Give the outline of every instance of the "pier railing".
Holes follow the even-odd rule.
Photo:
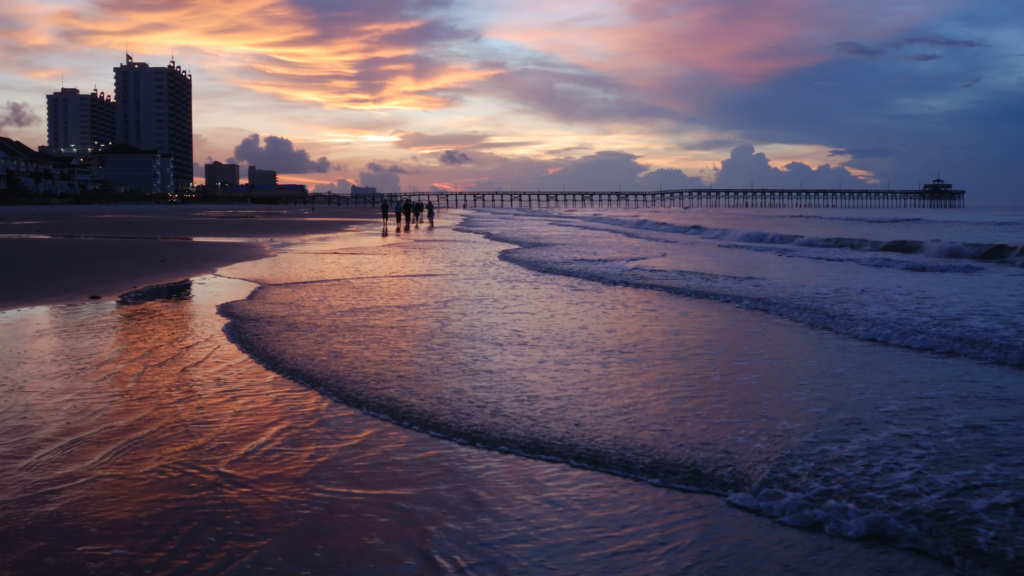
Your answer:
[[[352,196],[342,195],[315,194],[302,198],[281,198],[286,203],[310,202],[331,205],[377,206],[383,199],[392,205],[395,201],[432,202],[439,208],[525,208],[616,207],[629,208],[652,207],[777,208],[964,208],[964,190],[841,190],[745,189],[681,189],[652,192],[512,192],[492,191],[438,192],[434,191]]]

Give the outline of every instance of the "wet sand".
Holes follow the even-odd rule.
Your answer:
[[[217,305],[245,298],[256,285],[232,277],[195,278],[186,297],[125,304],[41,307],[0,313],[0,416],[0,564],[0,574],[250,574],[254,573],[321,574],[661,574],[950,574],[953,570],[933,560],[882,545],[856,543],[798,530],[731,508],[720,498],[665,489],[628,479],[461,445],[373,418],[296,384],[254,362],[226,338]],[[406,276],[433,255],[419,248],[444,239],[442,229],[380,236],[366,229],[283,247],[284,258],[237,265],[222,273],[234,277],[273,275],[299,281],[339,271],[351,275],[360,259],[374,258],[395,277],[396,294],[388,297],[404,311],[416,303],[415,278]],[[383,258],[360,253],[372,245],[399,249]]]
[[[309,206],[253,206],[249,205],[173,206],[112,205],[108,206],[35,206],[0,208],[0,287],[0,310],[43,305],[115,300],[122,293],[145,286],[174,282],[212,272],[219,267],[269,256],[269,244],[291,238],[337,232],[377,217],[377,209],[349,207],[318,207],[314,214]]]

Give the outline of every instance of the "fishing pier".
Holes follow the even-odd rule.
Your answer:
[[[383,199],[393,205],[395,201],[431,202],[438,208],[630,208],[657,207],[708,208],[963,208],[965,191],[945,188],[936,190],[838,190],[748,189],[688,189],[642,192],[577,192],[437,191],[387,194],[343,195],[318,194],[278,199],[288,204],[309,203],[344,206],[377,206]]]

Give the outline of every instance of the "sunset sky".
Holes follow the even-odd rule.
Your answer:
[[[45,95],[66,86],[113,93],[113,68],[124,61],[125,44],[135,60],[163,66],[172,58],[192,72],[196,175],[210,159],[279,170],[282,182],[303,183],[324,192],[357,182],[387,191],[419,189],[631,190],[688,187],[915,187],[939,174],[982,204],[1024,204],[1024,3],[1019,0],[591,0],[585,1],[333,0],[136,0],[5,0],[0,6],[0,133],[34,146],[45,143]]]

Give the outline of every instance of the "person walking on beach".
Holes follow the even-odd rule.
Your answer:
[[[434,213],[435,209],[434,206],[429,199],[426,207],[427,215],[429,223],[430,228],[434,227]]]
[[[405,219],[405,232],[410,230],[412,207],[413,208],[410,198],[406,200],[403,206],[403,211]]]
[[[388,225],[389,215],[389,206],[386,199],[381,199],[381,211],[383,224],[385,227]]]
[[[402,204],[400,200],[396,200],[394,207],[394,210],[396,219],[396,223],[397,227],[396,232],[401,232]]]
[[[414,217],[414,221],[417,227],[418,228],[423,210],[423,206],[422,202],[417,201],[413,208]]]

